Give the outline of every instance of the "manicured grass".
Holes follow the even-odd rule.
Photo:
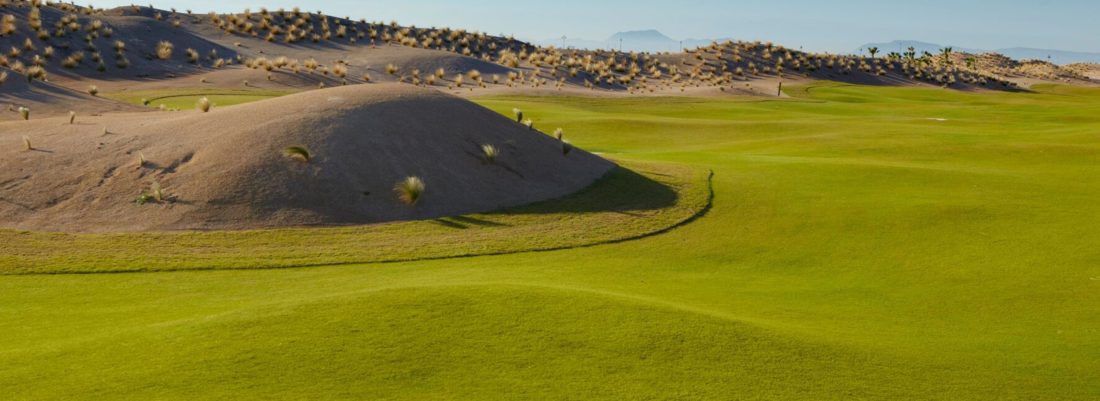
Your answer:
[[[667,230],[704,212],[710,201],[709,170],[669,164],[631,162],[611,172],[588,188],[568,197],[492,213],[388,224],[331,228],[304,228],[225,232],[128,233],[124,234],[69,234],[0,230],[0,241],[6,244],[8,252],[0,256],[0,274],[80,273],[228,269],[260,269],[374,262],[388,262],[559,249],[599,244],[636,238]]]
[[[294,93],[290,91],[251,89],[227,89],[199,88],[197,89],[182,89],[143,91],[131,91],[104,93],[99,96],[136,105],[146,105],[150,107],[159,107],[163,104],[166,109],[190,110],[194,109],[197,101],[206,96],[215,107],[222,107],[269,99]]]
[[[788,90],[797,98],[780,101],[698,99],[482,98],[481,103],[508,116],[516,106],[543,128],[562,126],[573,143],[627,160],[677,163],[714,171],[714,203],[706,215],[667,233],[633,241],[549,252],[302,269],[0,276],[0,387],[10,399],[509,399],[1094,400],[1100,393],[1100,201],[1100,90],[1047,87],[1036,93],[961,93],[936,89],[864,87],[825,84]]]

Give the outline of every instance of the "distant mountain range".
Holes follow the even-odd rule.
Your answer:
[[[685,48],[693,48],[708,45],[714,41],[724,41],[728,39],[687,39],[679,40],[671,38],[656,30],[641,30],[637,31],[618,32],[604,40],[592,40],[579,38],[549,39],[535,42],[540,45],[553,45],[559,47],[591,49],[621,49],[625,51],[652,52],[675,52],[681,50],[681,45]]]
[[[1021,60],[1033,59],[1046,60],[1060,65],[1085,62],[1090,63],[1100,63],[1100,53],[1077,52],[1051,49],[1042,49],[1018,47],[989,50],[967,48],[959,46],[950,46],[956,51],[977,54],[991,52],[999,53],[1014,59]],[[938,44],[908,40],[900,40],[886,43],[870,43],[864,45],[854,53],[866,53],[866,49],[878,46],[880,55],[892,52],[904,53],[911,46],[919,53],[926,51],[935,54],[941,49],[948,46]]]

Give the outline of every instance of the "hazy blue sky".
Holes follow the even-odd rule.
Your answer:
[[[737,1],[701,0],[545,0],[541,1],[441,0],[369,1],[339,0],[305,2],[278,0],[164,0],[153,3],[158,7],[192,8],[195,12],[221,11],[300,6],[311,11],[322,10],[330,14],[424,26],[448,26],[495,33],[514,34],[517,38],[533,40],[568,37],[602,40],[616,32],[629,30],[656,29],[675,39],[728,37],[747,40],[769,40],[792,47],[804,46],[808,50],[843,52],[854,50],[864,43],[902,39],[919,40],[954,46],[989,49],[1019,46],[1100,52],[1100,0],[920,0],[916,1],[828,0],[759,0]],[[129,5],[132,1],[94,1],[95,6]]]

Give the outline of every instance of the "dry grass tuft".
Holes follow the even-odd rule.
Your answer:
[[[307,148],[303,146],[291,146],[284,149],[283,152],[284,156],[297,161],[304,163],[310,162],[312,158],[311,154]]]
[[[211,103],[207,97],[202,97],[197,103],[197,107],[201,112],[205,113],[209,111],[211,107]]]
[[[160,41],[157,46],[156,51],[157,57],[163,60],[170,59],[174,50],[174,46],[171,42],[167,41]]]
[[[157,181],[153,181],[148,190],[143,192],[136,200],[137,205],[143,205],[150,202],[163,203],[166,198],[164,189]]]
[[[398,199],[403,203],[410,206],[415,206],[420,200],[424,192],[426,187],[423,181],[419,177],[411,176],[395,185],[394,191],[398,194]]]
[[[483,144],[481,148],[484,160],[488,164],[495,164],[496,160],[499,155],[499,150],[494,146],[490,144]]]

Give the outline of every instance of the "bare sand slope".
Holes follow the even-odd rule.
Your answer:
[[[427,218],[490,210],[564,196],[587,186],[614,167],[610,162],[577,149],[564,156],[559,141],[469,102],[434,90],[398,84],[343,86],[210,111],[123,113],[79,119],[73,126],[64,117],[0,123],[0,226],[32,230],[95,232],[198,229],[240,229],[287,226],[356,224]],[[394,194],[393,185],[409,176],[420,176],[428,187],[417,206],[402,205]],[[155,181],[162,186],[169,201],[138,206],[134,200]],[[308,146],[314,158],[307,164],[284,157],[284,148],[296,145]],[[490,143],[502,151],[495,165],[485,162],[480,148]],[[23,135],[31,140],[33,150],[24,150]],[[141,155],[148,161],[139,167]]]
[[[69,111],[74,111],[82,115],[114,111],[140,111],[138,107],[92,96],[87,93],[81,92],[39,80],[29,81],[22,76],[4,68],[0,68],[0,73],[7,72],[9,77],[0,87],[0,107],[4,107],[0,113],[0,121],[9,120],[20,120],[21,116],[15,111],[20,107],[28,107],[34,116],[57,115],[67,115]]]

